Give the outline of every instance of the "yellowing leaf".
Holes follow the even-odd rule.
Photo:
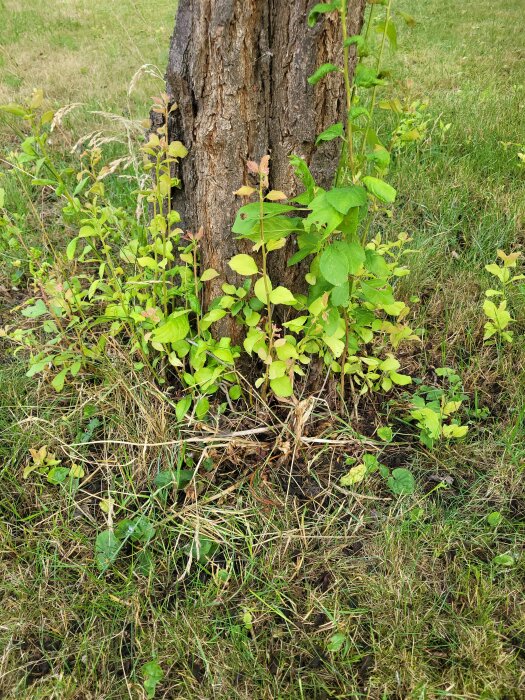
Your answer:
[[[267,277],[261,276],[257,281],[254,286],[254,292],[256,297],[263,303],[267,304],[268,302],[267,291],[270,295],[272,291],[272,287],[270,279]]]
[[[111,511],[112,511],[114,503],[114,499],[111,497],[110,497],[102,499],[99,503],[99,506],[102,511],[103,512],[107,514]]]
[[[34,89],[30,103],[30,109],[38,109],[42,105],[44,94],[42,89]]]
[[[69,473],[71,477],[72,478],[76,478],[80,479],[84,477],[85,473],[85,472],[82,466],[75,463],[71,466]]]
[[[290,379],[288,375],[284,376],[278,377],[270,381],[270,386],[275,395],[279,397],[284,398],[291,396],[293,393],[293,387]]]
[[[252,187],[248,186],[243,186],[233,193],[237,196],[246,197],[247,197],[251,196],[256,190]]]
[[[361,464],[351,468],[347,474],[340,478],[340,482],[342,486],[353,486],[363,481],[367,471],[367,467],[363,464]]]
[[[291,291],[284,287],[280,286],[273,290],[270,294],[270,301],[274,304],[293,305],[296,301],[294,296]]]
[[[382,361],[379,366],[382,371],[386,372],[395,371],[399,369],[400,365],[399,361],[394,357],[391,354],[386,360]]]
[[[488,265],[486,265],[485,268],[488,272],[495,276],[503,282],[507,281],[510,275],[510,272],[504,268],[501,267],[494,263]]]
[[[187,316],[188,311],[184,310],[173,313],[166,321],[163,325],[153,331],[151,338],[153,342],[164,344],[169,343],[174,343],[184,339],[189,331],[189,324]]]
[[[179,141],[175,141],[170,143],[168,149],[168,153],[170,157],[177,158],[183,158],[187,156],[188,152],[187,148]]]
[[[461,426],[453,424],[451,425],[444,425],[442,431],[443,429],[443,436],[448,439],[455,438],[459,438],[463,437],[467,434],[468,430],[468,426]]]
[[[268,373],[270,379],[276,379],[285,376],[287,371],[287,367],[286,362],[277,360],[279,361],[273,361],[269,367]]]
[[[256,261],[250,255],[244,254],[240,254],[233,257],[228,263],[229,267],[236,272],[244,276],[250,276],[258,273],[258,267]]]
[[[409,375],[405,375],[395,372],[391,372],[389,375],[390,379],[397,385],[404,386],[412,383],[412,379]]]
[[[443,415],[448,416],[458,411],[462,403],[462,401],[449,401],[444,405],[443,410]]]
[[[505,267],[515,267],[517,259],[521,256],[521,252],[517,252],[507,255],[503,250],[499,249],[497,253],[498,257],[504,262]]]
[[[201,276],[201,282],[204,282],[209,281],[217,277],[219,274],[215,269],[211,268],[205,270]]]
[[[269,240],[267,244],[267,250],[270,251],[274,251],[283,248],[286,244],[286,238],[282,238],[274,240]]]
[[[483,309],[485,313],[494,323],[498,330],[504,330],[508,325],[512,319],[510,313],[506,310],[507,302],[505,301],[500,302],[498,308],[491,300],[486,299],[483,305]]]
[[[272,190],[266,195],[266,199],[270,201],[282,201],[287,199],[287,195],[281,191],[276,190]]]

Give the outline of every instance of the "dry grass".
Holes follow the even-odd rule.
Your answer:
[[[87,114],[88,110],[118,111],[123,115],[143,118],[150,96],[159,92],[159,81],[143,79],[128,102],[128,86],[137,68],[147,63],[165,66],[177,3],[168,0],[152,3],[147,0],[120,0],[116,3],[99,0],[44,0],[30,3],[17,0],[3,0],[0,4],[0,20],[2,27],[0,103],[23,100],[29,96],[34,88],[43,88],[52,105],[59,107],[72,102],[81,102],[85,107],[81,119],[75,123],[75,129],[87,130],[101,121]]]

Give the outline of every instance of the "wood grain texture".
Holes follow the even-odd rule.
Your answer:
[[[344,86],[340,75],[332,74],[313,88],[306,80],[322,62],[341,62],[339,28],[335,17],[326,17],[313,30],[307,27],[308,12],[313,3],[307,0],[180,0],[175,29],[171,44],[166,79],[169,98],[179,106],[169,127],[170,139],[180,139],[190,151],[181,168],[182,189],[174,192],[174,205],[181,214],[184,228],[194,231],[203,226],[205,232],[201,252],[204,266],[216,268],[222,274],[207,287],[208,300],[221,293],[220,284],[225,278],[234,285],[239,280],[225,263],[240,250],[230,230],[240,202],[232,193],[247,180],[246,160],[258,160],[268,152],[271,156],[270,186],[293,196],[298,188],[288,160],[293,152],[306,159],[319,183],[329,185],[334,175],[338,154],[338,143],[325,143],[314,149],[315,137],[330,125],[344,118]],[[293,283],[293,272],[286,268],[286,259],[291,251],[289,247],[272,256],[272,273],[281,284]],[[354,9],[349,13],[350,33],[359,32],[362,22],[365,0],[354,0]]]

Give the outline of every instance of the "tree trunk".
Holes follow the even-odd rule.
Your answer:
[[[334,175],[339,149],[338,142],[326,142],[315,149],[315,139],[322,130],[344,118],[344,86],[340,74],[332,74],[312,88],[306,79],[324,62],[342,63],[338,18],[326,15],[313,30],[307,26],[307,17],[313,0],[179,0],[176,28],[171,43],[167,73],[167,89],[170,99],[178,105],[169,128],[170,140],[181,140],[189,150],[180,173],[183,188],[174,192],[174,206],[181,214],[183,228],[196,232],[202,225],[204,232],[201,248],[203,268],[213,267],[222,274],[206,286],[206,302],[220,294],[222,282],[239,283],[236,275],[226,263],[240,248],[230,229],[241,201],[232,194],[246,181],[246,162],[270,154],[270,186],[292,196],[298,189],[287,157],[294,153],[305,158],[320,185],[329,185]],[[271,271],[275,284],[294,286],[294,269],[285,267],[291,251],[289,247],[273,254]],[[349,34],[360,33],[366,0],[352,0],[349,16]],[[226,322],[217,332],[238,337],[231,323]]]

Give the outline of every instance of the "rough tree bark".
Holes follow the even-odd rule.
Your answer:
[[[204,230],[201,252],[204,268],[213,267],[222,275],[207,286],[208,300],[221,293],[220,286],[225,278],[234,285],[239,280],[225,263],[240,250],[230,230],[240,201],[232,193],[247,181],[246,160],[258,160],[265,154],[271,154],[270,185],[293,196],[297,187],[288,158],[293,152],[305,158],[319,183],[328,185],[333,178],[339,147],[334,141],[314,148],[315,137],[326,128],[344,117],[344,87],[340,75],[331,75],[312,88],[306,79],[324,62],[340,62],[341,39],[336,18],[327,15],[313,30],[307,27],[307,15],[314,3],[310,0],[180,0],[170,51],[166,78],[168,95],[178,106],[169,125],[170,140],[181,140],[189,150],[181,171],[182,189],[174,192],[174,206],[181,213],[184,229],[196,231],[202,226]],[[285,261],[290,253],[290,248],[273,254],[273,273],[280,284],[293,286],[293,270],[287,269]],[[360,33],[366,0],[354,0],[349,15],[349,34]],[[223,324],[218,333],[236,335],[232,327]]]

